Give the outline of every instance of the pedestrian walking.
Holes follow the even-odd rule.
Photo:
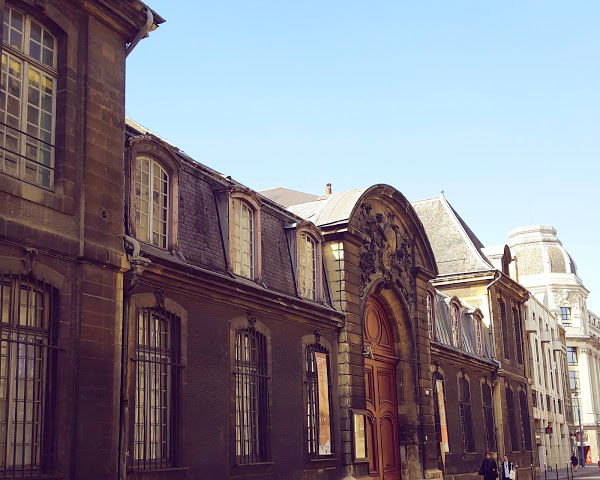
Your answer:
[[[516,471],[513,462],[509,461],[508,456],[504,455],[502,463],[500,465],[500,469],[502,480],[515,480],[516,476]]]
[[[573,467],[573,468],[577,468],[578,464],[578,460],[573,451],[570,461],[571,459],[571,463]]]
[[[498,473],[496,461],[494,460],[489,452],[486,452],[485,457],[483,461],[480,469],[478,473],[483,476],[484,480],[494,480],[498,478]]]

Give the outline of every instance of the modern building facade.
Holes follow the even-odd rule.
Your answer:
[[[533,225],[516,229],[509,233],[508,243],[515,257],[518,280],[552,313],[558,316],[560,322],[565,329],[568,352],[568,365],[575,429],[578,430],[580,421],[583,433],[583,452],[580,447],[581,439],[578,432],[572,435],[573,449],[589,464],[595,464],[600,460],[598,448],[600,436],[600,331],[595,315],[587,310],[586,301],[589,292],[578,275],[576,265],[572,258],[559,240],[555,229],[547,225]]]

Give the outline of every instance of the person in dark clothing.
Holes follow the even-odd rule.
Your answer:
[[[500,465],[500,471],[502,480],[510,480],[510,472],[514,467],[513,462],[509,461],[507,456],[505,455],[504,454],[503,461]]]
[[[486,452],[485,457],[483,461],[480,469],[478,473],[484,477],[484,480],[494,480],[498,478],[498,473],[496,461],[494,460],[489,452]]]
[[[577,467],[579,462],[577,456],[576,458],[575,453],[573,453],[571,457],[571,463],[573,467]]]

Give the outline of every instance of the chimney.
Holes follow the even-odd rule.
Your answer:
[[[332,185],[331,183],[327,183],[326,186],[326,190],[325,195],[328,196],[332,194]]]

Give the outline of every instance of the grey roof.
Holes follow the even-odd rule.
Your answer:
[[[424,227],[434,253],[440,275],[490,270],[494,268],[492,264],[482,251],[484,247],[482,243],[449,203],[444,196],[440,195],[439,197],[413,202],[411,202]]]
[[[483,355],[479,355],[476,350],[476,345],[473,314],[475,312],[466,308],[461,309],[461,313],[459,321],[460,343],[458,346],[453,346],[451,330],[450,298],[436,291],[435,302],[435,336],[433,341],[446,347],[484,360],[491,361],[491,350],[489,342],[489,330],[484,324],[482,327]],[[463,308],[467,306],[463,302]]]
[[[316,201],[292,206],[288,208],[291,212],[303,218],[312,222],[319,227],[344,222],[350,219],[357,202],[363,194],[369,188],[361,188],[348,191],[335,193]]]
[[[314,201],[319,199],[319,196],[283,187],[278,187],[257,192],[270,199],[287,208],[290,206]]]

